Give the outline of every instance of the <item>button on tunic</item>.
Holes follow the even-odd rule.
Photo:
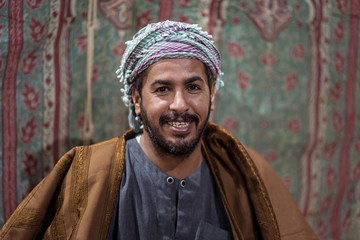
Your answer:
[[[117,202],[114,211],[107,239],[210,239],[232,239],[231,227],[218,190],[212,175],[205,159],[199,168],[189,176],[184,179],[177,179],[170,176],[157,167],[144,153],[135,138],[127,141],[126,145],[125,162],[124,170]]]

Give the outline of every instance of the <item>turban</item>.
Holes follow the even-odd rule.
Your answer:
[[[136,132],[140,132],[142,127],[140,120],[133,111],[133,105],[131,97],[131,89],[138,75],[147,69],[150,65],[163,59],[176,58],[188,58],[197,59],[204,63],[209,70],[212,77],[209,80],[209,87],[216,78],[216,89],[223,85],[221,78],[222,73],[220,69],[221,60],[220,55],[212,40],[212,36],[202,30],[198,25],[169,21],[150,24],[143,28],[135,34],[132,40],[126,42],[127,47],[122,57],[120,68],[116,72],[123,86],[121,90],[124,95],[122,100],[129,109],[129,123],[131,128]]]

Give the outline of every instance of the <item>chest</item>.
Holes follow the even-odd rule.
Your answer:
[[[204,236],[204,234],[211,234],[205,239],[231,239],[231,228],[219,193],[205,159],[199,169],[185,179],[177,179],[170,176],[163,172],[158,168],[139,150],[134,152],[134,147],[132,151],[126,151],[125,166],[117,203],[112,221],[116,222],[112,231],[117,232],[117,239],[197,239]]]

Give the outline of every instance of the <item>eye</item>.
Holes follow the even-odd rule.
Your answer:
[[[155,92],[160,93],[164,93],[170,90],[168,89],[170,88],[163,86],[162,87],[158,87],[155,91]]]
[[[196,91],[201,89],[200,86],[199,86],[196,84],[192,84],[190,85],[186,88],[190,91]]]

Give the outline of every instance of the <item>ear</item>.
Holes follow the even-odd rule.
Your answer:
[[[140,115],[141,114],[141,110],[140,106],[141,102],[141,98],[140,94],[136,88],[134,87],[132,87],[132,99],[135,109],[135,111],[136,115]]]
[[[215,110],[215,94],[216,82],[215,80],[212,84],[211,92],[210,95],[211,93],[210,97],[211,99],[210,103],[211,105],[210,110],[213,111]]]

